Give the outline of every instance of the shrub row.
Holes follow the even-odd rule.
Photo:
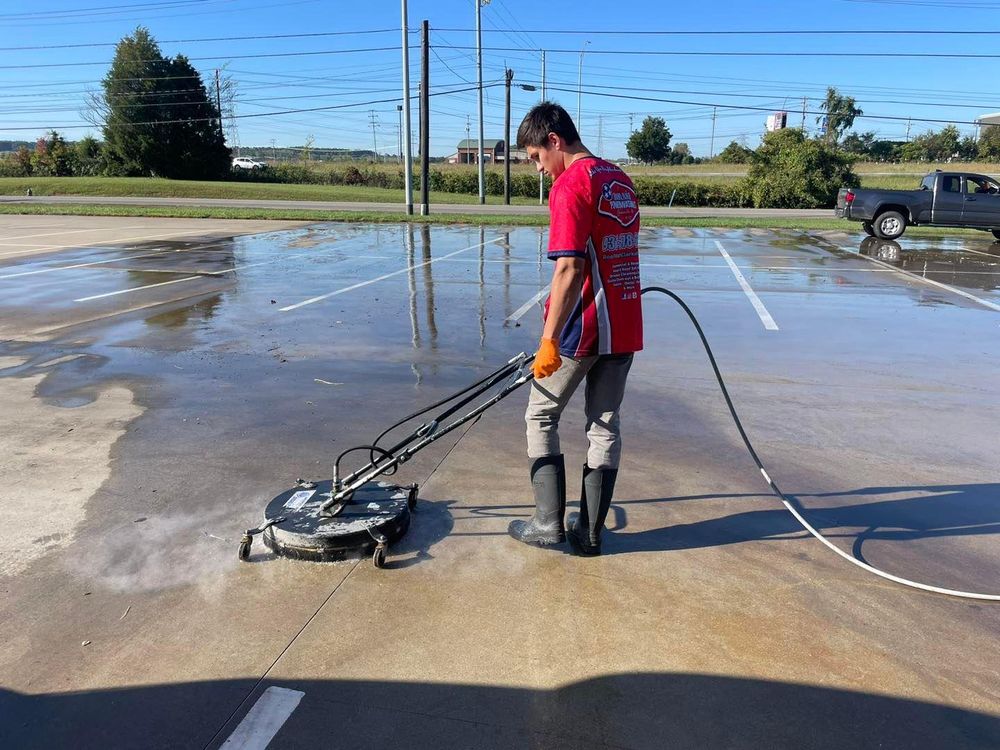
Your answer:
[[[395,189],[402,189],[404,185],[403,171],[351,166],[316,169],[303,165],[285,163],[252,172],[234,171],[234,179],[238,181],[310,184],[349,185]],[[649,206],[668,206],[673,195],[673,205],[695,207],[739,207],[750,205],[747,191],[742,181],[727,183],[698,182],[638,176],[634,181],[641,204]],[[478,193],[478,173],[473,169],[451,169],[441,170],[431,168],[429,182],[431,191],[474,195]],[[513,196],[531,198],[538,196],[538,176],[533,173],[518,172],[511,175],[511,192]],[[498,196],[503,194],[503,173],[498,170],[487,170],[485,174],[485,187],[487,195]],[[420,171],[415,168],[414,189],[419,187]],[[552,183],[546,177],[546,192]]]

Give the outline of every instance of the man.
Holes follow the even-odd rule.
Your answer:
[[[539,171],[551,175],[549,258],[555,262],[542,336],[533,364],[534,375],[526,415],[528,456],[536,509],[532,520],[511,522],[509,532],[516,540],[535,545],[558,544],[567,538],[563,520],[566,500],[565,468],[558,437],[559,416],[581,382],[586,381],[586,412],[589,449],[583,472],[580,512],[569,528],[569,539],[577,554],[600,555],[601,534],[613,495],[621,453],[619,410],[634,352],[642,350],[642,320],[638,253],[639,211],[633,184],[620,168],[591,154],[580,140],[575,124],[561,106],[544,101],[528,113],[518,129],[517,145],[525,149]]]

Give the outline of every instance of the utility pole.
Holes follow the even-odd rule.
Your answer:
[[[907,120],[906,137],[906,142],[910,142],[911,126],[911,120],[909,119]]]
[[[270,143],[272,150],[272,159],[277,162],[276,149],[276,139],[271,137]]]
[[[716,128],[717,111],[717,107],[713,107],[712,124],[711,138],[710,147],[710,158],[714,158],[714,143]]]
[[[220,70],[216,69],[214,73],[216,102],[217,106],[219,133],[220,138],[223,138],[223,122],[221,104]]]
[[[597,142],[597,155],[600,156],[603,152],[603,115],[599,115],[598,121]]]
[[[409,62],[409,37],[407,0],[401,0],[402,81],[403,95],[400,128],[400,150],[404,163],[405,209],[407,215],[413,215],[412,155],[411,150],[411,124]],[[404,147],[403,140],[403,135],[404,125],[406,134]]]
[[[377,164],[379,160],[378,158],[376,130],[378,123],[378,116],[375,110],[369,110],[369,118],[373,136],[373,146],[374,160]]]
[[[514,74],[513,70],[507,69],[505,73],[505,130],[504,161],[504,205],[510,205],[511,191],[511,185],[510,160],[511,156],[510,139],[511,97],[511,84]]]
[[[545,101],[545,84],[546,74],[545,51],[541,49],[541,94],[540,101]],[[544,173],[539,171],[539,205],[544,205]]]
[[[429,97],[429,22],[425,19],[422,23],[422,33],[420,99],[420,144],[419,148],[421,157],[421,215],[425,216],[429,215],[429,124],[430,120]]]
[[[803,96],[802,109],[802,124],[801,128],[804,134],[805,133],[806,127],[806,118],[807,106],[808,98]]]
[[[581,141],[582,139],[582,74],[584,54],[586,46],[591,43],[588,39],[581,47],[579,62],[578,83],[578,95],[577,118],[576,123],[577,129],[581,134]]]
[[[470,133],[471,133],[470,117],[471,116],[467,115],[466,130],[466,150],[468,151],[470,147],[469,145],[471,141]],[[468,156],[466,153],[467,163],[471,163],[471,160]]]
[[[478,147],[478,176],[479,204],[485,204],[485,175],[484,152],[484,130],[483,97],[482,52],[481,17],[481,6],[489,4],[490,0],[474,0],[476,11],[476,30],[478,97],[478,128],[479,132]]]
[[[398,148],[397,163],[401,163],[402,159],[403,144],[402,135],[402,113],[403,105],[397,105],[397,110],[399,122],[398,123]]]
[[[635,113],[628,113],[629,121],[629,140],[634,132],[634,121]],[[628,163],[631,164],[632,163],[632,159],[630,155],[628,155]],[[626,144],[626,154],[627,152],[627,142]]]

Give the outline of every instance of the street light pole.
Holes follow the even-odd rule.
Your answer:
[[[540,101],[545,101],[545,79],[546,75],[545,50],[541,50],[541,92]],[[539,205],[544,205],[544,173],[539,171]]]
[[[476,31],[478,98],[479,137],[478,142],[478,187],[480,204],[485,204],[485,180],[484,157],[484,129],[483,96],[482,51],[481,20],[481,7],[489,4],[490,0],[474,0],[476,11]]]
[[[405,200],[406,215],[413,215],[412,166],[410,94],[408,39],[408,23],[407,0],[401,0],[402,54],[403,101],[402,106],[403,121],[401,125],[400,137],[403,142]],[[405,139],[402,133],[405,128]]]
[[[577,119],[576,124],[578,132],[582,132],[582,74],[584,54],[586,46],[591,43],[588,39],[584,43],[581,49],[579,63],[578,88],[578,96]]]
[[[506,69],[505,74],[505,140],[504,149],[505,153],[504,164],[504,204],[509,206],[511,195],[511,176],[510,165],[511,155],[510,136],[511,82],[515,73],[510,69]]]

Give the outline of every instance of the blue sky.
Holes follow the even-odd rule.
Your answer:
[[[863,52],[1000,55],[1000,34],[962,35],[641,35],[598,32],[835,30],[1000,31],[1000,3],[989,0],[828,0],[817,2],[719,0],[706,5],[637,0],[622,5],[588,0],[494,0],[482,9],[485,83],[501,82],[505,65],[515,70],[515,82],[539,86],[541,74],[540,49],[546,49],[548,95],[576,115],[580,50],[583,46],[582,134],[587,145],[611,158],[622,157],[630,126],[651,113],[665,118],[676,142],[687,142],[696,155],[707,155],[712,145],[712,105],[717,105],[715,152],[734,139],[756,146],[769,110],[788,109],[790,125],[800,125],[803,96],[813,111],[829,84],[854,97],[867,115],[962,122],[1000,109],[996,59],[856,57]],[[369,148],[373,145],[370,110],[377,116],[376,139],[380,152],[397,153],[397,102],[400,97],[400,3],[381,0],[367,4],[310,0],[7,0],[0,22],[0,138],[32,140],[55,125],[71,140],[97,132],[80,114],[87,91],[97,91],[114,47],[31,50],[16,47],[115,42],[140,24],[149,28],[166,55],[186,54],[208,79],[219,66],[235,81],[237,95],[234,139],[245,145],[297,146],[313,135],[316,146]],[[432,28],[431,87],[437,93],[469,87],[476,79],[473,0],[410,1],[409,22],[414,31],[425,18]],[[475,91],[435,95],[431,105],[433,155],[452,153],[470,118],[472,137],[477,133]],[[486,138],[503,138],[503,87],[486,90]],[[216,37],[361,31],[338,36],[205,42],[171,41]],[[907,122],[864,118],[855,127],[902,140]],[[539,94],[513,89],[513,128]],[[271,115],[276,111],[351,104],[338,110]],[[419,51],[411,50],[411,82],[415,93],[419,74]],[[912,135],[945,124],[912,122]],[[628,54],[643,52],[697,52],[692,56]],[[793,53],[838,53],[843,56],[784,56]],[[780,56],[738,56],[738,52],[784,53]],[[727,105],[760,107],[762,111],[728,110]],[[674,102],[619,98],[630,96]]]

